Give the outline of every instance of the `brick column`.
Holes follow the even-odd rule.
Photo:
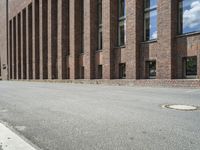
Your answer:
[[[21,45],[22,49],[21,50],[21,55],[22,71],[22,79],[26,79],[27,78],[26,69],[27,71],[26,65],[27,67],[26,60],[27,59],[26,52],[26,9],[24,9],[21,13],[22,18],[21,21],[21,38],[22,36]]]
[[[36,25],[36,20],[37,22],[35,14],[36,12],[36,0],[33,0],[32,3],[32,25],[33,23],[32,30],[32,60],[33,74],[33,78],[35,81],[36,77],[36,44],[35,46],[36,41],[35,43],[36,38],[35,35],[36,37],[35,33]],[[39,18],[38,15],[37,17]]]
[[[66,79],[67,77],[67,53],[69,50],[69,0],[58,0],[58,34],[57,32],[58,37],[57,42],[58,42],[57,46],[58,58],[58,79]]]
[[[129,79],[138,79],[139,77],[140,72],[138,71],[140,70],[139,65],[139,60],[140,54],[139,56],[140,48],[140,43],[142,42],[143,38],[143,19],[140,18],[143,18],[143,9],[143,1],[133,0],[128,0],[130,1],[126,1],[126,12],[127,10],[126,22],[127,26],[126,27],[126,57],[126,78]],[[131,17],[134,16],[136,17]]]
[[[43,30],[43,18],[42,20],[43,16],[43,0],[39,0],[39,73],[40,79],[43,79],[43,35],[42,30],[43,32],[42,28]]]
[[[18,53],[17,51],[18,55],[18,59],[17,57],[18,63],[17,61],[18,67],[17,66],[18,70],[17,73],[18,71],[18,79],[21,79],[21,14],[20,12],[17,16],[17,37],[18,41],[17,39],[18,47],[17,45],[18,51],[17,49]]]
[[[27,10],[26,16],[27,26],[26,30],[27,32],[27,46],[26,44],[27,48],[27,79],[31,79],[33,78],[32,74],[33,75],[32,58],[32,26],[33,28],[32,19],[32,4],[31,4],[26,8]]]
[[[47,17],[48,1],[46,0],[40,0],[39,3],[39,41],[40,45],[39,43],[40,49],[39,47],[40,57],[40,79],[47,79],[48,77],[48,65],[47,67],[48,61],[48,41],[47,43],[48,39],[47,40],[48,33],[47,35],[48,29],[47,31],[48,26],[47,21]]]
[[[26,8],[26,65],[27,63],[26,70],[27,80],[28,80],[30,75],[29,74],[29,10],[27,6]]]
[[[173,75],[172,68],[172,61],[173,51],[176,49],[173,49],[173,29],[172,21],[174,17],[173,13],[173,5],[176,6],[174,2],[175,1],[169,0],[170,1],[165,0],[161,0],[159,1],[158,2],[158,44],[160,49],[158,50],[157,63],[157,78],[160,79],[171,79]]]
[[[19,74],[18,65],[19,67],[18,62],[19,64],[18,57],[19,47],[18,40],[19,42],[18,36],[19,38],[18,33],[18,14],[16,17],[16,25],[15,26],[16,30],[15,28],[16,32],[16,78],[18,81],[19,77],[19,75],[18,72]]]
[[[91,30],[91,19],[93,19],[89,16],[91,16],[90,10],[92,9],[91,6],[91,1],[89,0],[83,0],[83,10],[84,14],[83,21],[84,23],[83,27],[84,25],[83,31],[84,29],[83,34],[84,32],[83,38],[84,54],[83,58],[84,74],[84,78],[87,79],[91,79],[91,64],[92,66],[91,57],[91,34],[90,36]]]
[[[57,63],[57,3],[58,5],[57,0],[49,0],[48,3],[48,79],[57,79],[58,70]]]
[[[103,79],[110,79],[114,78],[114,53],[113,49],[116,45],[115,42],[117,38],[117,36],[112,36],[116,34],[115,27],[113,29],[113,25],[116,24],[117,20],[117,13],[116,15],[117,4],[116,0],[102,0],[102,14],[103,18],[102,22],[103,30],[103,53]]]
[[[48,0],[48,79],[52,79],[52,0]]]
[[[95,78],[95,54],[97,47],[97,18],[98,20],[97,11],[97,1],[91,0],[84,0],[84,56],[83,60],[84,58],[85,75],[85,79],[91,79]]]
[[[12,79],[12,47],[13,49],[12,44],[12,20],[10,20],[9,23],[9,79]]]
[[[14,21],[14,17],[12,20],[12,79],[15,79],[14,70],[14,66],[15,68],[14,63],[14,56],[15,58],[14,51],[15,51],[14,48],[15,50],[14,45],[14,35],[15,37],[14,30],[14,26],[15,22]]]
[[[40,56],[39,49],[39,0],[33,0],[32,7],[32,16],[33,32],[33,37],[32,41],[33,53],[33,58],[32,56],[33,62],[32,60],[33,68],[33,79],[39,79],[40,67],[39,69],[40,65],[39,67],[40,59],[39,61]]]
[[[21,13],[20,11],[21,19],[20,25],[21,24],[20,26],[21,30],[21,34],[20,32],[21,36],[21,79],[24,79],[23,69],[24,71],[23,62],[23,10]]]
[[[13,47],[14,45],[13,51],[13,55],[14,59],[13,57],[14,65],[13,63],[14,67],[13,65],[14,69],[14,79],[17,79],[17,43],[16,38],[17,40],[16,27],[16,17],[12,18],[14,19],[13,26]]]
[[[78,72],[79,72],[79,62],[80,40],[80,33],[78,32],[78,28],[80,31],[80,27],[78,23],[78,22],[80,18],[79,17],[80,5],[79,7],[80,1],[80,0],[73,1],[71,0],[69,1],[70,19],[70,25],[69,23],[70,29],[70,55],[69,59],[70,75],[70,79],[77,79],[79,76]]]

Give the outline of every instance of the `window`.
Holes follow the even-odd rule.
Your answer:
[[[80,69],[80,79],[84,79],[84,66],[81,66]]]
[[[102,37],[103,39],[102,32],[102,0],[98,0],[98,50],[101,50],[103,46],[103,42],[102,44],[103,40]]]
[[[155,79],[156,77],[156,61],[148,61],[146,62],[147,70],[147,78],[150,79]]]
[[[146,41],[153,40],[157,39],[157,0],[145,0],[144,17],[144,40]]]
[[[102,73],[103,69],[102,65],[98,65],[98,79],[102,79]]]
[[[126,28],[125,30],[126,26],[126,0],[118,0],[118,46],[124,46],[126,41]]]
[[[70,68],[68,66],[67,71],[67,79],[70,79]]]
[[[184,34],[194,32],[200,31],[200,16],[199,18],[200,10],[200,0],[179,0],[179,34]]]
[[[81,8],[80,13],[81,11],[80,15],[80,19],[81,31],[80,30],[81,38],[81,45],[80,52],[81,54],[84,53],[84,0],[81,0],[80,6]]]
[[[125,79],[126,77],[126,64],[125,63],[121,63],[120,65],[119,63],[119,78],[121,79]]]
[[[197,57],[195,56],[191,57],[187,57],[183,58],[184,64],[184,70],[183,68],[184,72],[184,76],[185,78],[189,78],[192,77],[190,78],[196,77],[197,73]]]

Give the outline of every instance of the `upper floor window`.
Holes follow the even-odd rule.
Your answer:
[[[200,16],[199,18],[200,12],[200,0],[179,0],[179,34],[185,34],[187,33],[200,31]]]
[[[102,30],[102,0],[98,0],[98,50],[101,50],[103,46],[103,38],[102,33],[103,35]]]
[[[126,25],[126,0],[118,0],[118,46],[123,46],[125,45],[126,33],[126,29],[125,31]]]
[[[157,39],[157,0],[145,0],[144,17],[144,40],[146,41],[153,40]]]

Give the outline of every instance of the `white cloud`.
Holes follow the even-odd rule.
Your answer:
[[[193,28],[196,27],[200,29],[200,0],[198,0],[191,3],[191,8],[187,10],[184,11],[183,16],[183,22],[184,28],[189,27],[189,28]]]
[[[155,31],[152,35],[152,37],[153,39],[157,39],[157,31]]]

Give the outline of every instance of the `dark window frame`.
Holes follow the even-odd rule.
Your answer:
[[[103,78],[103,65],[98,65],[98,77],[96,78],[101,79]]]
[[[180,35],[189,35],[197,33],[200,33],[200,30],[198,30],[187,32],[184,33],[183,30],[183,4],[180,3],[183,3],[184,0],[178,0],[177,8],[178,12],[177,17],[178,22],[177,23],[177,34]],[[182,8],[181,6],[182,4]]]
[[[120,63],[119,66],[119,79],[126,79],[126,63]]]
[[[126,44],[126,0],[118,0],[118,37],[117,41],[118,47],[124,47]],[[121,1],[124,1],[124,5],[123,12],[124,12],[123,16],[120,16],[121,9],[120,5]],[[123,28],[123,36],[122,35],[121,29]],[[123,41],[120,40],[122,40],[122,36],[123,37]]]
[[[157,16],[158,18],[158,14],[157,5],[151,8],[151,7],[146,8],[146,5],[145,5],[147,1],[151,1],[149,0],[144,0],[144,25],[143,26],[144,30],[143,28],[144,32],[144,39],[145,43],[147,41],[153,41],[157,40],[158,37],[153,39],[151,39],[150,35],[148,38],[147,36],[147,28],[150,28],[148,27],[147,26],[146,20],[147,22],[146,18],[146,15],[149,14],[149,19],[148,17],[149,21],[149,24],[151,19],[150,14],[155,11],[156,11]],[[157,27],[158,23],[157,22],[157,26],[156,24],[157,28],[158,31],[158,25]],[[148,30],[149,34],[150,32],[150,30]]]
[[[146,78],[149,79],[156,79],[157,73],[157,64],[156,60],[150,60],[146,61]],[[154,68],[151,68],[151,66],[149,66],[154,64],[150,64],[153,63],[154,63],[155,67],[154,65]],[[151,73],[152,70],[154,73]]]
[[[197,65],[198,61],[197,63],[197,56],[189,56],[187,57],[183,57],[183,77],[187,79],[191,79],[190,78],[192,79],[197,77],[198,68]],[[188,73],[192,71],[191,70],[189,71],[187,67],[188,67],[188,66],[187,62],[188,64],[188,59],[194,59],[194,60],[196,63],[197,64],[193,66],[196,66],[195,70],[194,68],[195,72],[194,74]]]
[[[98,10],[97,8],[98,23],[97,29],[98,27],[97,31],[98,29],[97,33],[98,32],[97,36],[98,34],[97,40],[98,38],[97,43],[97,51],[104,49],[103,48],[103,36],[102,21],[102,0],[98,0],[97,6]]]
[[[85,67],[84,66],[80,66],[80,71],[79,75],[80,77],[78,78],[83,79],[85,78]]]

